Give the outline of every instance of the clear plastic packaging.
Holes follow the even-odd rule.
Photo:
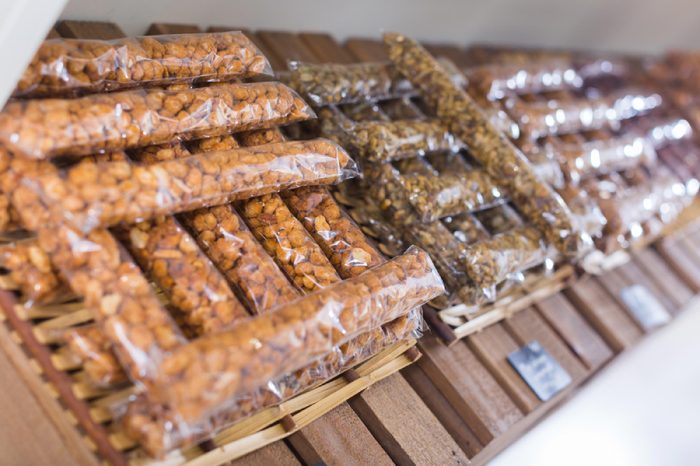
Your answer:
[[[393,67],[387,63],[329,64],[314,64],[295,62],[290,62],[288,66],[292,72],[290,78],[290,84],[317,106],[345,104],[384,99],[401,95],[402,87],[395,84],[397,76]],[[412,88],[408,86],[404,91],[410,92]]]
[[[335,201],[330,193],[326,188],[313,186],[284,192],[281,195],[291,210],[321,247],[340,276],[345,279],[358,275],[382,262],[382,256],[368,241],[360,229]]]
[[[272,76],[272,69],[268,61],[256,46],[242,32],[232,32],[168,35],[126,38],[108,41],[89,39],[51,39],[44,41],[20,79],[14,96],[58,94],[77,92],[100,92],[146,85],[167,85],[195,80],[200,81],[221,81],[265,75]]]
[[[115,229],[115,233],[147,275],[163,291],[170,301],[182,314],[188,328],[196,335],[214,332],[230,326],[233,322],[248,316],[247,310],[237,299],[221,274],[199,247],[190,234],[172,217],[162,217]]]
[[[84,370],[92,383],[99,387],[110,387],[128,381],[127,377],[111,348],[111,342],[95,324],[79,327],[66,332],[66,342],[71,351],[78,357],[82,364]]]
[[[25,179],[24,183],[39,194],[40,199],[62,206],[65,220],[85,231],[101,226],[108,226],[123,222],[129,223],[158,216],[227,202],[312,184],[327,184],[337,182],[357,172],[354,164],[343,149],[326,139],[298,142],[289,142],[196,155],[178,160],[173,160],[147,165],[136,165],[125,162],[102,162],[86,165],[79,165],[52,175],[48,174],[32,180]]]
[[[381,102],[380,106],[384,113],[392,120],[424,119],[426,117],[416,104],[408,97],[403,97],[401,98],[393,99]]]
[[[522,226],[508,232],[502,233],[476,243],[468,247],[465,257],[466,269],[468,275],[481,291],[486,299],[493,302],[496,298],[496,287],[511,276],[543,263],[547,257],[547,250],[542,237],[538,230],[530,226]]]
[[[231,132],[272,127],[306,120],[314,116],[313,112],[298,94],[283,84],[272,82],[257,83],[233,83],[178,91],[154,89],[92,95],[74,99],[38,99],[11,101],[0,114],[0,141],[27,156],[40,159],[66,155],[72,156],[85,155],[98,152],[170,143],[176,138],[187,140],[224,135]]]
[[[441,220],[443,223],[453,235],[456,238],[463,244],[469,245],[481,240],[486,239],[489,235],[485,228],[477,218],[471,213],[464,213],[453,216],[449,216]]]
[[[511,94],[528,94],[575,88],[580,88],[584,82],[574,67],[566,61],[553,60],[519,65],[515,64],[483,65],[467,69],[466,74],[469,85],[474,87],[478,92],[484,95],[490,100],[499,100]]]
[[[522,225],[522,220],[515,210],[510,205],[506,204],[504,205],[478,212],[474,214],[479,222],[483,225],[490,234],[494,235],[509,231],[521,225]]]
[[[586,233],[593,239],[597,239],[601,237],[607,221],[600,208],[593,198],[584,190],[570,184],[567,185],[557,190],[571,210],[575,220],[579,223],[579,230]]]
[[[520,212],[546,236],[547,241],[552,243],[567,258],[576,257],[580,252],[581,240],[571,217],[571,213],[556,192],[536,175],[525,157],[504,135],[494,128],[476,103],[461,89],[455,86],[433,57],[416,42],[398,34],[385,34],[385,41],[389,48],[389,56],[402,74],[409,79],[441,120],[456,137],[468,144],[471,153],[484,167],[489,175],[505,189]]]
[[[389,118],[377,104],[370,102],[365,103],[353,104],[347,104],[340,106],[340,110],[348,117],[357,122],[368,121],[389,121]]]
[[[29,306],[51,302],[61,291],[63,282],[52,266],[49,258],[34,238],[6,244],[0,246],[0,265],[8,270],[13,281],[18,287],[25,299],[24,306]]]
[[[383,349],[412,336],[417,337],[422,327],[422,317],[419,310],[415,309],[407,315],[378,328],[362,334],[345,344],[334,348],[324,358],[302,369],[282,376],[249,393],[238,396],[234,399],[228,401],[225,407],[215,410],[204,420],[196,424],[182,425],[167,408],[149,405],[144,397],[137,398],[129,407],[124,423],[127,433],[141,444],[153,457],[161,457],[167,452],[183,446],[210,438],[219,430],[264,408],[276,405],[294,396],[304,392],[326,381],[359,364]]]
[[[173,417],[182,429],[202,423],[215,410],[225,409],[236,396],[256,389],[269,381],[310,364],[329,353],[333,348],[405,314],[444,292],[444,286],[428,255],[417,248],[410,248],[407,252],[354,278],[340,282],[294,301],[280,306],[273,311],[241,322],[230,329],[210,336],[202,337],[171,352],[161,363],[159,380],[149,392],[149,399],[164,403],[172,409]]]
[[[272,194],[249,199],[241,204],[240,212],[253,233],[267,252],[273,258],[299,290],[305,293],[324,288],[341,280],[319,245],[314,241],[301,223],[292,213],[279,195]]]
[[[630,133],[605,140],[591,141],[579,145],[567,144],[558,145],[556,149],[561,161],[562,169],[570,182],[577,183],[582,179],[592,176],[630,169],[640,165],[646,165],[650,166],[656,163],[657,155],[653,146],[645,137]]]
[[[379,122],[375,121],[359,122],[346,129],[351,137],[350,144],[362,159],[372,162],[386,162],[437,151],[459,150],[461,143],[436,120],[403,120],[401,121]]]
[[[566,180],[560,164],[555,155],[555,151],[548,147],[542,148],[536,145],[533,149],[526,152],[526,156],[532,165],[533,170],[538,177],[553,187],[559,189],[565,185]]]
[[[184,158],[191,155],[190,151],[179,141],[177,142],[169,143],[135,149],[130,154],[132,158],[140,162],[148,164],[165,161]]]

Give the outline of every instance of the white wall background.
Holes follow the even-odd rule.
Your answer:
[[[261,29],[332,31],[337,38],[352,36],[376,36],[383,30],[397,30],[423,40],[446,41],[464,44],[476,41],[641,52],[655,52],[671,47],[700,48],[700,1],[696,0],[582,0],[434,0],[430,1],[410,0],[293,0],[289,1],[261,0],[70,0],[61,17],[67,19],[97,19],[115,21],[130,34],[142,34],[151,22],[186,22],[207,26],[213,24]]]

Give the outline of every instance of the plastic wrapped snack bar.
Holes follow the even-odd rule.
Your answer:
[[[465,92],[454,85],[447,74],[429,53],[416,42],[397,34],[385,34],[385,41],[389,47],[389,55],[401,73],[410,80],[435,113],[454,135],[469,146],[471,155],[483,165],[490,176],[505,188],[518,210],[546,236],[547,241],[554,245],[566,257],[574,257],[579,254],[580,238],[574,227],[570,212],[559,196],[535,174],[525,156],[501,133],[494,128],[480,109]]]
[[[490,234],[494,235],[508,231],[522,225],[522,221],[516,211],[510,206],[510,205],[507,204],[478,212],[474,214],[477,219],[486,229]]]
[[[339,108],[346,116],[357,122],[366,121],[389,121],[389,118],[377,104],[369,102],[368,103],[348,104],[341,105]]]
[[[415,103],[414,104],[408,96],[400,98],[388,100],[380,103],[380,106],[384,113],[392,120],[424,119],[426,117]]]
[[[247,311],[234,295],[224,278],[186,230],[172,217],[162,217],[117,229],[116,234],[140,266],[165,294],[176,308],[183,313],[184,320],[192,331],[196,334],[210,333],[228,326],[238,319],[248,316]]]
[[[260,51],[242,32],[234,32],[168,35],[126,38],[108,41],[87,39],[51,39],[44,41],[20,79],[14,96],[57,94],[75,91],[99,92],[144,85],[167,85],[195,80],[202,81],[219,81],[273,74],[270,64]]]
[[[560,158],[563,171],[571,182],[578,183],[582,179],[592,176],[630,169],[640,165],[651,165],[655,163],[657,158],[656,151],[647,138],[634,134],[628,134],[601,141],[590,141],[579,145],[569,144],[558,145],[556,152]]]
[[[401,316],[444,292],[444,286],[428,255],[417,248],[410,248],[407,252],[356,277],[338,283],[278,307],[273,311],[241,322],[225,331],[198,339],[171,352],[159,366],[160,380],[149,392],[150,399],[167,403],[184,427],[204,421],[211,411],[237,396],[255,389],[270,380],[303,367],[329,353],[333,347],[346,343],[355,337]]]
[[[494,301],[496,297],[496,286],[507,279],[513,274],[518,273],[543,263],[547,257],[547,250],[541,235],[537,229],[530,226],[523,226],[476,243],[468,247],[465,255],[467,274],[480,289],[486,298]]]
[[[568,184],[558,190],[558,191],[571,210],[575,220],[579,223],[579,229],[587,234],[593,239],[600,238],[607,221],[600,208],[593,198],[584,190],[571,184]]]
[[[499,100],[510,94],[528,94],[582,87],[582,79],[573,66],[565,61],[553,60],[539,63],[531,63],[524,65],[482,65],[465,70],[469,84],[490,100]]]
[[[383,217],[393,225],[414,225],[420,223],[419,217],[409,200],[409,194],[400,171],[389,163],[383,164],[373,164],[366,166],[363,172],[366,179],[365,185],[368,193],[376,204]]]
[[[180,141],[176,142],[144,147],[132,151],[131,156],[137,161],[148,164],[165,161],[183,158],[191,155],[189,151]]]
[[[393,86],[397,76],[393,67],[387,63],[333,64],[314,64],[295,62],[290,62],[289,66],[292,71],[290,78],[290,84],[317,106],[354,103],[372,100],[377,100],[396,96],[396,91],[401,91]]]
[[[340,207],[326,188],[313,186],[284,192],[281,195],[291,210],[301,221],[307,230],[321,247],[342,278],[349,278],[358,275],[382,262],[382,258],[378,251],[370,244],[360,229]]]
[[[0,246],[0,265],[8,270],[13,281],[17,285],[26,301],[25,306],[47,303],[57,296],[61,289],[62,281],[51,265],[50,259],[34,239],[29,239]]]
[[[81,164],[55,174],[48,174],[23,182],[38,193],[43,201],[56,203],[62,206],[65,219],[84,231],[121,222],[131,223],[161,215],[180,212],[312,184],[328,184],[338,182],[356,172],[353,162],[342,148],[327,140],[320,139],[300,142],[289,142],[194,155],[190,157],[147,165],[136,165],[125,162],[101,162],[87,165]]]
[[[468,245],[487,238],[489,235],[485,228],[477,218],[471,213],[464,213],[453,216],[449,216],[441,220],[446,228],[451,231],[454,237],[464,244]]]
[[[265,128],[298,122],[311,118],[314,114],[297,93],[281,83],[266,82],[262,83],[234,83],[184,90],[137,90],[87,96],[75,99],[42,99],[11,101],[0,114],[0,141],[30,157],[43,158],[68,155],[75,156],[105,151],[169,143],[177,137],[184,140],[218,136],[231,132]]]
[[[382,349],[411,336],[416,336],[423,326],[420,312],[413,310],[408,315],[359,336],[347,343],[333,348],[321,362],[316,362],[302,369],[289,373],[270,381],[262,387],[228,400],[224,406],[219,407],[199,422],[186,424],[179,422],[173,412],[166,407],[149,405],[144,397],[137,398],[129,407],[124,422],[127,434],[142,445],[147,452],[155,457],[161,457],[166,453],[180,447],[210,438],[220,429],[244,418],[264,408],[278,404],[319,384],[342,373],[346,370],[359,364]]]
[[[66,341],[69,348],[82,362],[84,370],[91,382],[101,387],[112,386],[129,380],[111,349],[111,342],[96,325],[87,325],[70,330],[66,335]]]
[[[296,286],[305,293],[324,287],[341,280],[334,268],[319,246],[311,237],[299,220],[294,216],[279,195],[271,194],[250,199],[242,203],[240,211],[242,216],[264,248],[268,252]]]
[[[437,151],[458,150],[462,145],[437,120],[413,120],[391,121],[369,121],[357,123],[348,128],[348,132],[351,136],[352,145],[362,159],[372,162],[386,162]]]
[[[526,152],[528,159],[532,165],[534,171],[538,177],[553,187],[559,189],[565,185],[566,180],[560,164],[556,156],[556,152],[550,147],[544,147],[534,146],[537,148]]]

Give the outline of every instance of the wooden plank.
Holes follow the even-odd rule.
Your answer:
[[[373,385],[359,395],[350,400],[350,404],[385,450],[396,464],[421,464],[466,465],[469,461],[466,455],[400,374],[395,374]]]
[[[640,329],[627,314],[600,285],[595,278],[588,276],[582,278],[565,291],[566,296],[604,339],[610,348],[615,352],[619,352],[631,346],[641,337],[642,333]]]
[[[433,383],[470,427],[482,444],[486,444],[505,432],[515,423],[522,418],[523,414],[469,348],[462,341],[448,348],[431,335],[425,335],[418,344],[424,356],[417,362]]]
[[[227,464],[227,466],[263,466],[276,465],[295,466],[301,464],[287,445],[282,441],[278,441]]]
[[[424,46],[432,55],[438,58],[443,57],[447,58],[460,68],[469,65],[469,58],[465,49],[464,49],[452,44],[437,44],[425,43]]]
[[[535,409],[541,402],[507,360],[507,356],[511,353],[518,350],[520,346],[506,331],[502,324],[498,323],[466,338],[466,342],[484,365],[522,411],[528,413]]]
[[[126,35],[121,28],[116,24],[111,22],[89,21],[64,20],[57,22],[56,29],[60,36],[67,38],[98,39],[108,40],[121,38]]]
[[[60,36],[58,32],[55,27],[54,27],[50,29],[46,37],[46,39],[49,39],[60,38]]]
[[[694,294],[700,292],[700,263],[694,262],[692,258],[687,255],[679,243],[673,238],[663,238],[654,244],[656,251],[665,259],[667,263],[677,274],[691,290]]]
[[[553,329],[558,333],[571,349],[590,370],[596,370],[612,357],[613,353],[604,341],[566,298],[563,294],[558,293],[536,304],[536,308]]]
[[[470,458],[474,456],[484,447],[471,429],[457,413],[449,402],[435,386],[418,364],[414,364],[402,370],[402,376],[408,381],[412,388],[462,449]]]
[[[343,403],[311,424],[288,438],[289,443],[305,464],[389,465],[393,464],[391,459],[375,439],[366,427],[347,403]]]
[[[353,57],[355,57],[356,61],[363,62],[387,61],[389,58],[383,42],[378,39],[356,38],[352,38],[345,41],[345,46]]]
[[[534,308],[527,308],[517,313],[510,318],[504,321],[504,325],[515,338],[519,345],[523,346],[534,340],[538,341],[541,345],[560,365],[572,378],[573,386],[586,377],[588,371],[582,362],[571,351],[555,332],[537,312]]]
[[[664,292],[675,298],[678,303],[683,306],[689,302],[694,295],[692,291],[667,263],[659,255],[653,248],[645,248],[642,250],[638,251],[633,254],[636,263],[650,279],[654,280]]]
[[[271,31],[258,31],[256,34],[260,41],[266,45],[276,57],[276,64],[272,66],[278,69],[287,69],[287,60],[295,60],[317,64],[318,60],[312,52],[307,48],[298,35],[289,32],[277,31]]]
[[[633,259],[617,268],[616,271],[626,279],[628,285],[638,284],[646,287],[652,295],[654,295],[659,301],[669,312],[674,313],[679,310],[682,305],[678,298],[664,291],[659,285],[640,269],[639,265]]]
[[[299,36],[304,45],[309,49],[320,62],[325,63],[339,63],[350,64],[356,61],[352,55],[344,48],[338,44],[330,34],[322,33],[300,33]]]
[[[153,35],[176,34],[197,33],[201,31],[200,27],[194,24],[164,23],[152,23],[146,32],[146,35]]]

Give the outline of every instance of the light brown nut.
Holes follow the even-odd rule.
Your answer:
[[[85,372],[93,383],[102,387],[115,385],[127,381],[127,376],[111,349],[111,342],[97,326],[89,325],[71,329],[66,335],[67,345],[75,355],[79,357],[82,362]]]
[[[358,275],[370,268],[383,262],[381,255],[368,241],[360,229],[335,201],[326,188],[322,187],[308,187],[284,192],[281,194],[290,209],[320,246],[341,277],[345,279]]]
[[[29,239],[0,246],[0,265],[10,271],[11,278],[18,286],[28,306],[50,302],[60,292],[62,281],[52,266],[49,258],[34,239]]]
[[[351,161],[343,149],[327,140],[320,139],[300,142],[289,142],[196,155],[182,159],[165,161],[147,165],[136,165],[125,162],[100,162],[89,166],[79,165],[55,174],[48,174],[25,182],[45,201],[62,206],[64,218],[83,230],[125,222],[129,223],[162,215],[180,212],[312,184],[328,184],[337,182],[355,171]]]
[[[314,114],[296,92],[278,82],[248,83],[236,83],[182,90],[137,90],[87,96],[74,99],[41,99],[14,101],[8,104],[0,114],[0,141],[27,156],[40,159],[61,156],[80,156],[98,152],[170,143],[176,138],[187,140],[225,135],[231,132],[272,127],[310,119]]]
[[[313,240],[299,220],[295,218],[279,195],[273,194],[251,199],[242,203],[240,211],[242,216],[256,237],[268,253],[284,271],[293,283],[304,293],[323,288],[340,280],[335,270],[319,246]]]
[[[89,39],[52,39],[44,41],[20,79],[14,96],[40,95],[76,92],[97,92],[145,85],[164,85],[195,80],[218,81],[272,74],[271,66],[257,47],[242,32],[224,32],[218,33],[166,35],[126,38],[108,41]]]

